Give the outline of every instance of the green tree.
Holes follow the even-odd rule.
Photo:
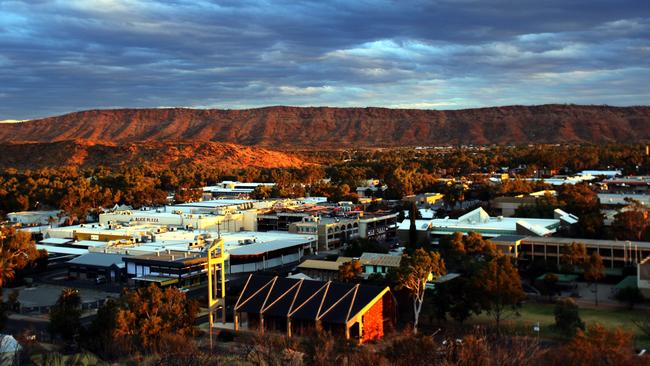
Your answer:
[[[80,331],[81,327],[80,319],[81,315],[81,298],[77,289],[71,288],[65,288],[62,291],[56,303],[52,308],[50,313],[49,331],[53,338],[58,335],[66,342],[71,342],[75,340]]]
[[[482,289],[482,299],[484,302],[484,309],[494,317],[498,332],[501,320],[510,312],[516,311],[520,305],[521,301],[525,299],[525,295],[523,291],[520,277],[516,268],[512,263],[509,256],[503,255],[499,255],[485,263],[474,278],[476,288]]]
[[[557,284],[559,280],[558,276],[552,273],[549,273],[544,276],[541,290],[542,294],[548,296],[548,300],[551,301],[553,296],[557,294],[558,290],[558,286]]]
[[[583,329],[584,331],[585,325],[579,315],[579,307],[573,298],[568,297],[557,300],[554,310],[555,322],[555,326],[564,333],[568,335],[574,335],[577,329]]]
[[[402,259],[397,275],[397,288],[405,290],[409,293],[413,301],[414,321],[413,328],[415,333],[417,333],[417,327],[426,289],[426,283],[431,278],[438,278],[446,273],[445,264],[438,253],[429,251],[419,248],[411,255],[405,255]]]
[[[589,282],[594,285],[595,290],[595,305],[598,306],[598,281],[604,277],[604,271],[605,269],[602,258],[598,253],[594,251],[591,256],[590,255],[584,264],[584,278]]]

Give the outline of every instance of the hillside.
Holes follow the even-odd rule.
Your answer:
[[[200,165],[218,167],[223,169],[238,168],[247,166],[269,168],[286,167],[299,167],[304,164],[300,159],[283,153],[260,148],[254,148],[227,143],[209,142],[185,143],[161,142],[142,142],[124,143],[119,145],[101,144],[80,140],[72,140],[50,143],[10,143],[0,144],[0,168],[13,167],[21,169],[28,168],[32,169],[45,167],[78,166],[84,168],[93,168],[101,165],[109,167],[145,165],[153,169],[159,169],[184,165]]]
[[[21,123],[3,125],[0,129],[0,142],[19,141],[48,142],[82,139],[99,143],[121,144],[142,141],[182,141],[197,142],[212,141],[277,148],[297,148],[378,147],[455,144],[590,142],[600,143],[644,141],[650,139],[650,107],[620,107],[565,105],[543,105],[539,106],[516,106],[444,111],[371,108],[330,108],[272,107],[244,110],[142,109],[90,110]]]

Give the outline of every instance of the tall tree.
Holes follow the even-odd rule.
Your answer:
[[[520,305],[521,301],[525,299],[525,295],[523,291],[520,277],[516,268],[512,263],[509,256],[503,255],[499,255],[484,264],[475,277],[475,286],[482,290],[485,309],[494,317],[498,332],[500,326],[500,322],[508,312],[515,311]]]
[[[598,253],[594,251],[588,258],[584,263],[584,278],[589,282],[594,285],[595,289],[595,305],[598,306],[598,281],[604,277],[604,271],[605,269],[602,258]]]
[[[573,242],[571,244],[564,247],[563,252],[561,258],[562,268],[564,272],[571,273],[575,272],[577,266],[583,266],[583,265],[587,257],[587,253],[585,245],[581,243]]]
[[[408,248],[413,250],[418,247],[418,234],[416,224],[417,217],[419,213],[419,211],[415,202],[412,202],[409,211],[409,219],[410,223],[409,228],[409,239]]]
[[[437,252],[432,252],[419,248],[411,255],[406,255],[402,260],[397,275],[397,288],[406,290],[410,295],[413,301],[414,321],[413,328],[415,333],[417,333],[417,327],[426,289],[427,280],[438,278],[446,273],[445,263]]]
[[[74,341],[80,331],[81,327],[80,319],[81,313],[81,298],[77,289],[71,288],[65,288],[62,291],[55,305],[50,312],[50,316],[49,331],[52,336],[60,335],[62,339],[68,342]]]

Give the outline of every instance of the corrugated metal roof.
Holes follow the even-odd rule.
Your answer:
[[[100,267],[109,267],[114,265],[121,268],[124,267],[123,259],[126,255],[107,253],[87,253],[71,260],[67,263],[78,265]]]
[[[363,253],[360,258],[361,263],[364,265],[374,265],[390,267],[399,267],[401,260],[401,256],[377,253]]]

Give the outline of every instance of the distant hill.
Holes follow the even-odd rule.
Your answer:
[[[148,141],[118,144],[102,144],[81,140],[70,140],[50,143],[8,143],[0,144],[0,168],[14,167],[21,169],[32,169],[48,167],[77,166],[84,168],[93,168],[101,165],[114,168],[121,166],[147,166],[155,170],[183,165],[199,165],[217,167],[224,169],[237,168],[248,166],[267,168],[280,168],[299,167],[304,164],[299,158],[279,152],[227,143],[209,142],[184,143]]]
[[[650,107],[624,107],[565,105],[543,105],[539,106],[515,106],[443,111],[373,108],[333,108],[271,107],[245,110],[161,109],[126,109],[85,111],[20,123],[2,125],[0,129],[0,142],[52,142],[81,139],[98,143],[119,144],[143,141],[156,142],[185,141],[193,143],[211,141],[274,148],[313,148],[376,147],[463,144],[590,142],[596,143],[645,141],[650,139]]]

